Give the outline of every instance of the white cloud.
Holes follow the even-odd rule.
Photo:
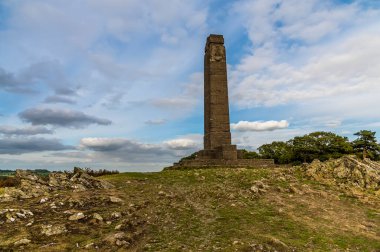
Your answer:
[[[282,129],[286,128],[290,125],[289,124],[286,120],[276,121],[270,120],[272,121],[255,121],[251,122],[247,121],[240,121],[237,123],[232,123],[231,126],[232,129],[238,131],[243,131],[241,132],[248,131],[272,131],[278,129]]]
[[[380,46],[380,29],[370,29],[360,33],[356,33],[335,43],[317,47],[310,48],[308,52],[315,56],[309,58],[304,64],[299,66],[286,63],[273,64],[264,71],[260,71],[256,73],[244,72],[247,74],[232,92],[238,105],[242,107],[271,106],[302,101],[309,101],[313,99],[324,98],[331,98],[333,103],[340,96],[353,97],[361,93],[365,93],[369,90],[379,90],[378,80],[380,77],[380,63],[374,59],[380,57],[380,53],[378,49]]]
[[[54,132],[53,130],[46,128],[42,126],[31,126],[20,128],[12,126],[0,126],[0,134],[11,136],[13,135],[17,135],[22,136],[20,135],[26,136],[30,135],[47,134],[53,134]]]
[[[193,149],[197,147],[197,143],[193,140],[191,139],[181,138],[179,139],[175,139],[167,141],[164,142],[166,146],[170,149],[177,150],[182,150]]]
[[[175,154],[172,150],[167,149],[161,144],[148,144],[139,142],[124,138],[82,138],[80,141],[79,149],[86,151],[90,151],[94,152],[93,159],[99,161],[103,162],[112,160],[115,162],[134,162],[138,163],[164,161],[169,162],[175,159]]]
[[[145,124],[150,125],[161,125],[166,123],[166,120],[164,119],[152,119],[154,120],[149,120],[145,121]]]
[[[242,18],[252,44],[251,50],[243,57],[239,64],[233,67],[230,73],[230,101],[239,107],[247,109],[269,107],[278,107],[284,105],[292,105],[291,116],[312,118],[321,116],[338,117],[342,121],[362,119],[376,116],[376,94],[380,92],[378,82],[380,75],[379,48],[380,47],[379,10],[362,7],[358,1],[350,4],[338,4],[327,1],[323,2],[315,0],[300,1],[290,0],[262,0],[253,1],[247,0],[242,3],[236,3],[234,9]],[[339,122],[326,123],[326,127],[340,127]]]

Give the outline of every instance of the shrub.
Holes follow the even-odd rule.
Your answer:
[[[115,170],[112,170],[112,171],[104,169],[94,170],[88,167],[87,167],[83,169],[78,167],[74,167],[74,173],[78,171],[82,171],[94,177],[97,177],[105,175],[119,174],[119,171]]]
[[[20,185],[20,180],[18,178],[9,176],[10,177],[0,176],[0,187],[15,187],[19,185]]]

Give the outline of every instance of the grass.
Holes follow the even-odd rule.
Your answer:
[[[209,169],[205,170],[179,171],[167,171],[159,173],[127,173],[106,177],[109,181],[120,183],[127,180],[135,180],[144,182],[146,187],[157,192],[157,185],[162,185],[161,189],[174,191],[178,197],[177,199],[186,205],[186,199],[192,201],[190,205],[181,210],[168,205],[161,206],[175,224],[169,224],[169,228],[154,228],[152,236],[161,237],[152,247],[152,252],[156,249],[162,249],[169,243],[178,247],[212,249],[212,245],[232,249],[240,246],[241,249],[251,243],[273,243],[273,239],[281,241],[289,246],[300,250],[309,249],[317,251],[355,249],[360,248],[360,251],[369,251],[380,246],[380,240],[364,235],[341,229],[328,224],[325,218],[339,218],[339,216],[325,216],[319,213],[315,218],[315,209],[310,209],[310,204],[293,200],[287,203],[293,208],[290,212],[278,212],[279,206],[270,202],[272,194],[264,195],[257,199],[250,197],[248,188],[257,180],[267,179],[270,185],[289,188],[290,181],[277,181],[272,175],[270,170],[262,169],[248,169],[237,172],[225,169],[214,170]],[[315,190],[329,191],[334,189],[330,186],[322,185],[317,182],[308,180],[298,170],[293,177],[296,183],[307,184]],[[353,207],[363,211],[357,202],[345,201],[344,206],[349,208]],[[292,217],[304,211],[310,215],[308,220]],[[314,198],[315,204],[319,204],[322,209],[323,203]],[[239,240],[241,245],[233,245],[234,240]],[[235,194],[235,198],[229,199],[229,194]]]
[[[351,251],[378,251],[380,247],[380,239],[377,235],[380,230],[379,200],[368,204],[360,202],[358,198],[343,197],[341,191],[330,185],[324,185],[306,178],[300,171],[279,168],[274,170],[266,169],[212,169],[156,172],[152,173],[122,173],[100,177],[116,185],[116,189],[105,191],[87,191],[79,193],[62,193],[61,197],[73,198],[88,202],[82,207],[76,207],[87,215],[97,212],[107,219],[115,211],[123,212],[123,216],[130,221],[142,220],[140,226],[144,231],[143,236],[134,240],[133,248],[138,251],[251,251],[251,244],[262,244],[280,251]],[[113,220],[112,224],[91,225],[87,223],[70,223],[66,228],[70,231],[65,235],[56,239],[60,243],[55,247],[50,247],[52,251],[60,249],[74,250],[77,242],[81,247],[91,242],[99,243],[106,235],[115,232],[115,226],[121,222]],[[45,223],[53,220],[57,222],[64,220],[53,216],[54,212],[37,214],[37,223]],[[252,193],[250,189],[258,180],[269,186],[266,191],[259,194]],[[110,205],[102,200],[112,195],[122,198],[126,204],[120,205]],[[31,250],[39,248],[44,242],[43,238],[36,238],[38,245],[30,245]],[[0,207],[21,208],[18,204],[11,206],[0,202]],[[7,238],[11,232],[5,227],[0,227],[0,232],[5,232]],[[299,189],[303,194],[288,191],[291,186]],[[363,223],[372,223],[363,229]],[[29,207],[41,207],[40,203]],[[24,201],[22,208],[27,208]],[[279,176],[287,179],[279,180]]]

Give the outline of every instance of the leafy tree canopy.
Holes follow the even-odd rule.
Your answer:
[[[354,135],[359,137],[351,143],[355,151],[363,152],[362,153],[362,157],[366,159],[367,155],[371,158],[378,158],[380,150],[380,147],[376,140],[376,132],[375,132],[368,130],[362,130],[360,131],[355,133]]]

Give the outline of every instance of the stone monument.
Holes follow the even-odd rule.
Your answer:
[[[207,39],[204,58],[204,149],[196,153],[195,159],[188,160],[184,160],[174,164],[171,168],[200,167],[253,167],[273,166],[274,162],[270,159],[243,159],[243,151],[237,150],[236,145],[231,145],[231,138],[229,114],[228,89],[227,80],[226,53],[223,36],[211,34]]]

